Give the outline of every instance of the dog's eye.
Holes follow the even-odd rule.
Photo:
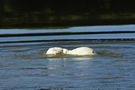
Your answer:
[[[95,53],[94,49],[92,52],[93,53]]]

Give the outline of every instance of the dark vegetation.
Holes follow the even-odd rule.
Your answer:
[[[99,25],[118,24],[135,24],[135,9],[134,0],[79,0],[81,1],[77,0],[0,0],[0,28],[24,28],[29,27],[33,28],[37,27],[41,28],[42,27],[65,26],[80,26],[89,25],[87,26],[94,25]]]

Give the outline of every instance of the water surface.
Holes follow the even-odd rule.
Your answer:
[[[117,26],[99,26],[77,27],[73,27],[62,29],[0,29],[0,89],[15,90],[31,90],[52,89],[56,90],[60,89],[64,89],[68,90],[72,89],[74,90],[78,89],[85,90],[95,90],[99,89],[104,90],[118,90],[116,89],[124,90],[135,89],[134,83],[135,79],[135,59],[134,61],[135,55],[135,25],[119,25]],[[84,46],[90,47],[94,49],[98,54],[97,56],[68,56],[64,55],[60,56],[51,56],[44,55],[48,48],[53,47],[57,47],[63,47],[68,49],[72,49],[77,47]]]

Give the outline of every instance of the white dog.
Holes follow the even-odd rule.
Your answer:
[[[73,55],[96,55],[95,51],[91,48],[87,47],[79,47],[75,49],[71,50],[65,49],[66,48],[56,47],[52,47],[54,48],[49,48],[47,52],[45,53],[48,55],[60,55],[64,54]]]
[[[77,48],[72,50],[68,50],[66,54],[75,55],[96,55],[95,51],[91,48],[87,47],[79,47]]]

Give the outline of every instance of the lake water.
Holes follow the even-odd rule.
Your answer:
[[[0,29],[0,89],[3,90],[44,90],[48,89],[53,90],[131,90],[135,90],[135,84],[134,86],[135,80],[135,25],[114,25],[112,26],[96,26],[74,27],[70,27],[58,29]],[[60,56],[59,55],[50,57],[50,56],[45,55],[46,50],[51,47],[61,47],[71,49],[81,46],[85,46],[93,48],[99,55],[93,56],[68,56],[64,55]]]

